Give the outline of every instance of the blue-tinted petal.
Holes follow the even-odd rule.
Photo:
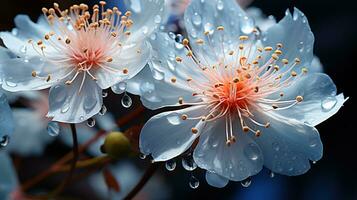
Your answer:
[[[139,41],[146,38],[158,28],[162,22],[163,22],[166,10],[165,9],[165,1],[161,0],[148,0],[144,1],[136,0],[125,0],[125,3],[128,9],[132,12],[132,16],[130,17],[134,22],[133,26],[129,30],[131,31],[131,35],[129,38],[130,41]]]
[[[288,118],[293,118],[299,120],[299,121],[308,123],[315,126],[337,113],[338,110],[342,107],[345,100],[343,94],[336,95],[337,90],[335,85],[329,76],[325,74],[319,73],[315,73],[313,74],[309,74],[303,77],[288,88],[283,91],[284,95],[284,99],[288,100],[295,99],[299,95],[303,97],[303,101],[289,109],[276,111],[279,114],[284,116]],[[276,96],[280,94],[276,94]]]
[[[14,131],[14,121],[12,112],[10,107],[6,98],[6,95],[4,94],[0,91],[0,139],[2,142],[3,137],[11,135]]]
[[[54,86],[50,89],[49,102],[49,108],[48,117],[53,117],[53,121],[68,123],[79,123],[85,121],[99,112],[103,104],[102,99],[102,91],[96,83],[96,82],[91,79],[87,76],[81,89],[80,88],[84,75],[80,74],[71,85],[67,85],[63,82],[62,82]]]
[[[302,12],[295,8],[293,15],[287,10],[286,12],[286,16],[278,23],[272,26],[265,32],[264,31],[262,42],[264,46],[268,46],[275,47],[280,42],[283,46],[281,49],[283,53],[280,57],[287,59],[293,64],[295,58],[299,58],[302,62],[296,66],[294,70],[299,72],[302,67],[310,67],[313,58],[313,54],[314,36],[311,30],[306,17]],[[284,69],[288,69],[288,67],[280,69],[284,72]]]
[[[155,161],[165,161],[175,157],[179,155],[188,149],[192,144],[199,134],[193,134],[191,130],[195,126],[200,123],[200,120],[182,120],[181,116],[184,114],[188,115],[190,117],[199,117],[203,115],[203,111],[202,106],[195,106],[175,111],[165,112],[159,114],[153,117],[146,123],[141,132],[140,137],[140,142],[139,144],[141,152],[147,155],[151,154]]]
[[[193,0],[186,10],[184,18],[187,31],[194,51],[196,52],[200,51],[209,58],[217,62],[221,56],[223,51],[222,47],[227,51],[226,47],[237,41],[240,35],[247,35],[251,34],[254,28],[254,20],[248,17],[245,13],[234,0],[211,0],[209,1]],[[202,39],[205,41],[205,45],[198,45],[194,42],[198,39]],[[217,26],[224,26],[224,32],[217,31]],[[210,43],[205,32],[209,32]],[[224,43],[222,46],[222,39],[223,38]],[[222,32],[224,36],[222,37]]]
[[[291,176],[299,175],[304,173],[310,169],[310,165],[309,160],[316,161],[322,158],[323,150],[323,146],[317,129],[305,123],[300,122],[294,119],[286,118],[276,114],[270,113],[255,113],[255,119],[259,121],[271,123],[269,128],[261,129],[262,135],[255,140],[262,150],[264,157],[264,166],[265,166],[274,172]]]
[[[233,128],[236,132],[234,133],[237,141],[229,146],[226,143],[226,132],[225,134],[226,127],[224,118],[210,123],[208,122],[201,136],[198,144],[194,152],[194,159],[198,166],[209,171],[233,181],[240,181],[258,173],[263,168],[263,153],[260,148],[253,139],[252,139],[238,127],[238,123],[233,124]]]
[[[206,171],[206,173],[205,177],[208,184],[214,187],[221,188],[225,187],[228,183],[229,181],[230,180],[217,174],[212,172]]]
[[[15,169],[10,158],[7,153],[3,152],[0,152],[0,199],[6,199],[10,198],[10,193],[15,190],[18,185],[18,182],[16,173],[14,169]]]

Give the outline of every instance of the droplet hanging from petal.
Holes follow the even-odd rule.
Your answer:
[[[52,121],[48,123],[47,128],[47,133],[51,136],[55,137],[59,135],[60,131],[60,127],[58,122]]]

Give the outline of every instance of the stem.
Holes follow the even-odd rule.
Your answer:
[[[160,163],[152,163],[147,169],[143,176],[136,186],[133,189],[124,199],[125,200],[130,200],[134,198],[141,190],[152,176],[153,176],[155,172],[158,168],[160,165]]]
[[[70,169],[68,175],[64,181],[48,196],[53,197],[61,193],[65,187],[65,186],[69,184],[71,180],[76,167],[76,164],[79,158],[78,142],[77,135],[77,131],[75,125],[76,124],[70,124],[72,134],[73,144],[73,157],[71,163]]]

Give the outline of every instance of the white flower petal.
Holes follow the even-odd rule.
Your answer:
[[[49,108],[48,117],[53,117],[53,121],[68,123],[79,123],[85,121],[99,112],[103,103],[102,102],[102,90],[98,86],[95,81],[91,80],[88,76],[85,80],[81,91],[79,90],[83,78],[83,74],[80,74],[75,80],[72,84],[68,85],[62,82],[52,87],[50,91],[49,100]]]
[[[3,136],[10,135],[14,132],[14,121],[12,112],[10,107],[6,98],[6,95],[4,94],[0,91],[0,140],[2,140]]]
[[[48,88],[56,82],[66,74],[71,69],[62,68],[50,63],[46,62],[42,58],[38,57],[33,57],[29,59],[16,58],[18,59],[9,59],[0,64],[0,71],[2,71],[1,77],[3,82],[2,86],[5,90],[13,92],[31,90],[39,90]],[[38,77],[32,77],[34,71]],[[50,78],[47,77],[50,76]]]
[[[4,152],[0,152],[0,178],[1,176],[0,183],[0,199],[6,199],[10,198],[10,193],[14,191],[18,185],[18,181],[14,165],[13,167],[12,161],[10,157],[7,153]]]
[[[200,137],[200,140],[194,152],[194,159],[199,167],[215,173],[228,179],[235,181],[240,181],[258,173],[263,168],[263,153],[258,145],[245,133],[241,129],[237,123],[233,124],[234,133],[237,141],[229,146],[226,144],[225,121],[224,119],[220,119],[213,122],[208,122],[206,127]]]
[[[230,44],[237,41],[240,35],[247,35],[251,34],[254,28],[254,20],[248,17],[241,7],[233,0],[223,0],[225,1],[217,0],[204,1],[198,0],[192,0],[191,4],[187,8],[184,15],[186,28],[190,39],[192,48],[195,52],[202,51],[206,58],[210,58],[214,61],[218,61],[223,53],[222,46],[227,50]],[[197,45],[195,41],[198,39],[202,39],[205,41],[205,45]],[[224,26],[224,32],[217,31],[218,26]],[[203,33],[208,32],[211,41],[208,41],[208,37]],[[224,44],[222,45],[222,34],[224,34],[223,41],[224,39]]]
[[[134,94],[140,95],[142,101],[145,106],[151,109],[155,109],[166,106],[178,105],[179,96],[183,98],[185,102],[193,102],[198,100],[192,96],[192,89],[187,83],[187,78],[191,78],[201,83],[205,81],[202,75],[202,70],[197,67],[193,62],[193,61],[186,56],[187,51],[182,44],[177,43],[165,33],[157,33],[151,38],[151,42],[154,52],[152,60],[147,67],[144,68],[137,76],[132,79],[127,81],[127,91]],[[176,57],[180,57],[183,61],[180,63],[176,61]],[[175,83],[171,82],[174,77]]]
[[[208,184],[214,187],[221,188],[225,187],[229,182],[229,179],[226,178],[216,174],[212,172],[206,171],[206,173],[205,177]]]
[[[282,43],[283,47],[281,49],[283,53],[280,57],[287,59],[293,64],[295,58],[299,58],[302,62],[293,69],[299,73],[302,67],[310,67],[313,58],[313,54],[314,36],[311,30],[307,19],[303,13],[295,7],[293,15],[292,16],[288,9],[286,12],[286,16],[278,23],[270,27],[267,31],[263,33],[263,37],[262,41],[264,46],[268,46],[275,47],[278,43]],[[287,67],[280,70],[282,72],[290,67]]]
[[[193,134],[191,130],[194,127],[198,124],[200,120],[182,120],[181,117],[184,113],[185,114],[191,117],[199,117],[203,115],[203,110],[202,106],[195,106],[175,111],[165,112],[159,114],[153,117],[146,123],[141,132],[140,137],[140,142],[139,144],[141,152],[147,155],[151,154],[155,162],[156,161],[165,161],[173,158],[179,155],[188,149],[192,144],[199,134]]]
[[[301,122],[305,122],[315,126],[326,120],[335,114],[342,106],[345,101],[343,94],[336,95],[337,90],[335,85],[329,76],[325,74],[319,73],[312,74],[305,75],[301,80],[296,81],[293,85],[283,90],[284,96],[284,100],[293,100],[299,95],[303,97],[303,101],[294,106],[289,109],[274,111],[278,113],[278,114],[288,118],[293,118]],[[276,97],[280,94],[275,94]],[[270,98],[276,98],[275,96]]]
[[[133,26],[129,30],[131,31],[131,35],[128,40],[135,42],[144,39],[157,29],[160,25],[163,22],[166,10],[165,9],[165,0],[147,0],[143,1],[137,0],[126,0],[125,3],[128,9],[132,12],[132,16],[130,18],[134,22]]]
[[[291,176],[299,175],[304,173],[310,169],[310,165],[309,160],[316,161],[322,158],[323,148],[318,131],[313,127],[307,124],[305,124],[294,119],[286,118],[276,114],[270,113],[255,113],[256,120],[263,121],[267,121],[270,123],[270,127],[261,130],[262,132],[261,136],[255,140],[262,150],[264,157],[264,166],[265,166],[274,172]]]
[[[94,74],[97,79],[98,84],[102,89],[106,89],[112,86],[121,81],[132,78],[140,72],[144,67],[147,63],[151,55],[151,45],[147,42],[142,42],[138,44],[127,45],[123,46],[121,50],[117,54],[113,56],[113,62],[101,64],[105,67],[108,67],[115,70],[115,71],[108,69],[99,68]],[[123,74],[124,69],[128,69],[128,74]]]

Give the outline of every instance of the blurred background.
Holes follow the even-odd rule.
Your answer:
[[[267,15],[274,15],[278,21],[283,17],[286,9],[296,7],[303,11],[309,20],[311,28],[315,35],[315,45],[314,52],[320,59],[324,67],[325,72],[330,75],[341,92],[350,98],[340,112],[322,124],[318,126],[324,146],[324,156],[320,161],[313,165],[311,170],[305,174],[297,177],[289,177],[276,175],[272,179],[268,170],[264,170],[258,175],[252,178],[251,186],[245,188],[238,182],[231,182],[223,189],[212,188],[205,182],[203,170],[198,169],[192,172],[184,171],[178,159],[175,171],[167,171],[163,165],[158,171],[156,180],[150,181],[146,187],[151,189],[140,195],[137,199],[237,199],[241,200],[266,199],[322,199],[326,200],[341,199],[357,199],[357,180],[356,131],[354,125],[356,119],[354,98],[356,94],[356,77],[355,70],[357,66],[357,39],[357,13],[352,0],[341,0],[337,1],[325,0],[255,0],[247,7],[258,7]],[[17,159],[18,155],[13,155],[15,163],[19,170],[19,180],[26,180],[42,170],[71,149],[56,140],[47,146],[44,155]],[[52,6],[53,0],[3,0],[0,9],[0,31],[13,29],[13,18],[18,14],[26,14],[36,21],[41,12],[41,8]],[[89,189],[89,179],[84,179],[66,189],[65,194],[76,199],[104,199],[101,195]],[[140,105],[137,97],[133,97],[133,106],[129,109],[123,109],[119,106],[121,97],[108,91],[109,95],[105,100],[108,109],[117,119],[129,113]],[[140,173],[150,161],[139,159],[139,156],[126,159],[131,163],[135,164],[135,169]],[[86,0],[82,1],[58,0],[63,8],[75,3],[86,3],[90,5],[98,2]],[[155,112],[145,111],[135,123],[128,126],[143,123]],[[192,174],[200,180],[200,186],[196,189],[189,188],[189,181]],[[49,180],[47,184],[39,187],[50,189],[57,183],[60,177]],[[112,5],[120,1],[111,1]],[[131,180],[135,183],[138,180]],[[116,106],[114,102],[119,102]],[[124,131],[126,127],[121,127]]]

